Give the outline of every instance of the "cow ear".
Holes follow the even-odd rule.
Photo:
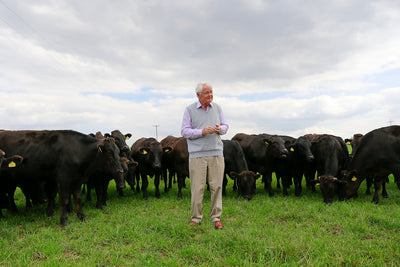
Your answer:
[[[109,138],[107,137],[111,137],[111,135],[109,133],[107,133],[103,135],[105,136],[103,137]]]
[[[131,160],[130,162],[129,160],[128,166],[134,168],[132,167],[137,167],[138,166],[138,162],[136,161]]]
[[[263,140],[266,145],[269,146],[269,141],[266,139]]]
[[[148,154],[148,151],[144,148],[140,148],[139,151],[142,155],[144,155]]]
[[[229,173],[229,174],[232,179],[235,180],[237,179],[238,175],[236,172],[232,171]]]
[[[256,179],[258,179],[262,176],[258,173],[256,173],[254,177]]]
[[[132,134],[128,133],[129,134],[125,134],[125,139],[128,140],[132,137]]]
[[[292,145],[290,148],[291,153],[292,152],[294,152],[294,147]]]

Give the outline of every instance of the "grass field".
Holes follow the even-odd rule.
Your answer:
[[[205,217],[202,224],[192,229],[188,227],[191,215],[189,189],[183,189],[183,200],[177,200],[177,185],[167,194],[162,194],[162,199],[155,199],[153,179],[150,179],[149,200],[144,202],[141,194],[135,194],[127,188],[124,197],[117,196],[114,183],[110,184],[108,205],[102,210],[95,209],[95,200],[85,204],[84,209],[88,222],[80,222],[74,213],[68,215],[70,224],[64,228],[59,225],[59,212],[52,218],[45,217],[45,206],[35,207],[27,212],[24,207],[24,198],[20,191],[15,195],[21,215],[12,215],[4,211],[6,218],[0,220],[1,241],[0,266],[209,266],[373,266],[396,266],[400,264],[400,192],[392,179],[387,187],[390,199],[382,199],[380,205],[371,204],[372,196],[365,196],[365,182],[360,188],[358,198],[343,202],[336,201],[331,205],[324,204],[321,193],[313,194],[303,188],[302,198],[295,197],[293,188],[289,191],[290,197],[283,197],[282,192],[277,190],[275,181],[273,185],[277,195],[272,198],[268,197],[259,178],[256,195],[250,202],[237,197],[237,193],[232,191],[232,180],[228,181],[227,196],[223,201],[223,230],[215,230],[209,218],[210,194],[206,191],[203,208]]]

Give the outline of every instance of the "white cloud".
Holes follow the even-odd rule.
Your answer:
[[[199,81],[210,81],[214,86],[215,101],[222,105],[231,128],[225,138],[230,138],[237,132],[257,133],[264,132],[297,136],[309,133],[329,133],[349,137],[355,132],[363,133],[388,124],[391,119],[395,124],[399,113],[399,83],[393,79],[386,79],[387,75],[396,76],[400,71],[400,29],[399,4],[395,1],[384,1],[369,3],[362,1],[307,2],[301,1],[168,1],[50,1],[42,0],[26,3],[3,0],[8,8],[0,8],[0,95],[1,99],[0,128],[17,129],[73,129],[87,133],[100,130],[104,132],[116,129],[134,134],[134,138],[155,135],[155,124],[160,137],[179,134],[184,107],[195,100],[194,88]]]

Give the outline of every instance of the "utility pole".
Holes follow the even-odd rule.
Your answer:
[[[158,127],[161,126],[157,124],[152,126],[155,127],[156,133],[156,139],[158,142]]]
[[[392,125],[393,121],[391,120],[388,121],[388,122],[390,126]]]

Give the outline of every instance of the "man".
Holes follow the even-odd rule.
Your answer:
[[[201,83],[197,85],[196,90],[198,101],[188,106],[185,110],[182,123],[181,134],[187,139],[189,156],[189,170],[191,193],[192,219],[189,225],[192,227],[200,223],[203,217],[202,210],[202,203],[206,181],[208,180],[211,193],[211,206],[210,215],[216,229],[222,229],[223,226],[220,219],[222,212],[222,185],[224,170],[223,145],[220,135],[225,134],[229,127],[226,123],[221,107],[213,102],[213,93],[212,86],[207,83]]]

